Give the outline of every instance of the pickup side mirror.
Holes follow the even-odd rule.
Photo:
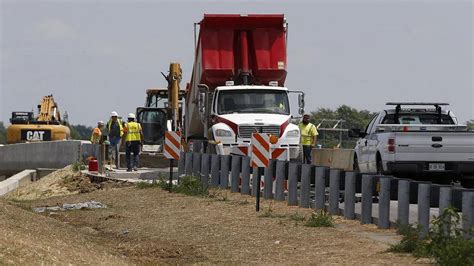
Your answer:
[[[349,135],[349,137],[354,138],[364,138],[367,134],[365,132],[361,132],[361,130],[357,128],[353,128],[355,129],[350,129],[348,133]]]

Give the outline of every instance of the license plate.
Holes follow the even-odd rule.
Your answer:
[[[443,163],[429,163],[429,170],[432,171],[444,171],[445,169],[445,164]]]

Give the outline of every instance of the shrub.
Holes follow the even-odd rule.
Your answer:
[[[474,239],[466,239],[463,234],[465,231],[461,229],[461,215],[453,208],[447,208],[441,215],[432,221],[429,233],[424,239],[419,238],[421,228],[415,228],[408,226],[398,228],[403,237],[400,243],[390,247],[388,251],[413,253],[417,257],[428,257],[433,258],[436,263],[440,265],[474,265]],[[465,233],[473,233],[472,229]]]
[[[79,161],[78,161],[72,164],[72,168],[74,172],[78,172],[82,170],[85,170],[86,168],[86,166],[82,160],[81,160]]]
[[[173,186],[172,190],[177,193],[179,193],[192,196],[208,196],[209,194],[208,189],[202,184],[200,180],[199,180],[193,176],[185,176],[179,181],[181,182],[177,185]]]
[[[328,212],[323,210],[319,210],[311,214],[311,217],[306,221],[305,226],[310,227],[334,227],[334,223],[332,217]]]
[[[402,239],[398,244],[391,245],[388,250],[389,252],[404,253],[413,253],[421,246],[423,241],[420,237],[420,227],[413,227],[409,225],[405,225],[397,224],[397,232],[404,237]]]

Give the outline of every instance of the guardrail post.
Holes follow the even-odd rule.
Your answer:
[[[201,182],[206,189],[209,185],[209,181],[210,165],[210,154],[203,153],[201,156]]]
[[[201,167],[201,153],[195,152],[193,154],[193,176],[197,177],[196,178],[200,177]]]
[[[340,184],[341,170],[339,169],[332,169],[330,170],[329,183],[329,213],[334,215],[338,215],[339,213],[340,188]]]
[[[405,226],[409,225],[409,213],[410,181],[408,180],[400,179],[398,182],[398,201],[397,220],[399,224]]]
[[[242,170],[241,189],[241,194],[248,195],[250,194],[250,157],[246,156],[244,157],[242,157]]]
[[[252,167],[252,179],[251,183],[252,183],[251,195],[255,197],[256,197],[257,190],[258,186],[257,185],[258,179],[257,177],[259,173],[259,171],[258,167]],[[260,193],[260,191],[257,192]]]
[[[239,187],[241,168],[241,156],[237,156],[233,155],[232,157],[231,155],[231,164],[232,162],[231,171],[231,192],[239,192]]]
[[[472,191],[465,191],[464,193],[463,191],[462,206],[462,227],[464,231],[464,237],[467,239],[471,239],[473,236],[472,227],[474,224],[474,192]]]
[[[224,189],[228,188],[229,184],[229,173],[230,159],[230,155],[221,155],[221,165],[220,178],[220,182],[219,186]]]
[[[286,200],[285,199],[284,190],[284,184],[287,178],[287,162],[285,161],[277,161],[276,164],[276,173],[275,188],[275,200],[282,201]]]
[[[219,185],[220,175],[220,155],[214,154],[212,154],[211,157],[211,187],[216,187]]]
[[[299,163],[289,163],[288,184],[288,205],[291,206],[298,206],[297,189],[299,170],[300,167]]]
[[[301,177],[300,198],[300,202],[299,206],[302,208],[309,208],[310,206],[310,185],[311,177],[313,169],[313,165],[307,164],[303,164],[301,167]]]
[[[372,223],[372,206],[373,202],[372,195],[373,197],[372,185],[372,181],[373,177],[370,175],[363,175],[362,178],[362,192],[361,213],[361,224],[368,224]]]
[[[383,229],[388,229],[390,226],[390,190],[391,178],[389,177],[381,177],[380,180],[380,188],[379,207],[379,211],[378,228]]]
[[[429,226],[430,204],[430,184],[428,183],[419,183],[418,188],[418,224],[421,226],[420,237],[424,238],[428,233],[429,231]]]
[[[269,166],[264,169],[264,182],[263,195],[264,199],[272,199],[273,197],[273,184],[274,170],[274,166],[276,162],[275,160],[269,160]]]
[[[326,186],[326,179],[328,175],[329,170],[327,167],[321,166],[317,166],[315,172],[315,209],[318,210],[324,210],[325,208],[325,198],[326,194],[325,190]]]
[[[187,175],[188,176],[194,174],[192,173],[193,167],[193,153],[191,152],[187,152],[185,155],[185,175]]]
[[[452,203],[452,188],[449,186],[443,186],[445,187],[440,187],[440,189],[439,194],[440,192],[439,199],[439,214],[437,215],[441,216],[446,208],[448,208]]]
[[[354,219],[355,215],[355,196],[356,180],[355,173],[353,172],[345,172],[345,179],[344,200],[344,217],[347,219]]]
[[[185,169],[185,154],[186,154],[183,150],[182,152],[181,150],[180,155],[178,162],[178,177],[184,175]]]

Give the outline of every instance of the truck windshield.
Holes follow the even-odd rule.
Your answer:
[[[384,117],[382,124],[428,124],[426,125],[435,124],[433,125],[440,124],[455,124],[452,118],[448,115],[444,114],[440,115],[435,113],[429,114],[431,113],[400,113],[398,117],[397,121],[395,121],[395,114],[389,114]]]
[[[270,90],[257,90],[243,89],[241,90],[224,90],[219,92],[217,106],[217,110],[218,114],[241,113],[268,113],[289,115],[290,111],[289,105],[288,96],[286,91]]]

